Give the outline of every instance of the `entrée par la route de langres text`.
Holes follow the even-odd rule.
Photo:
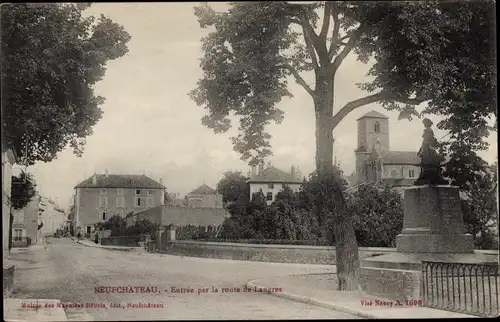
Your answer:
[[[282,288],[268,287],[258,287],[256,286],[252,288],[244,287],[243,288],[237,287],[222,287],[218,288],[213,286],[209,287],[178,287],[172,286],[164,290],[164,292],[171,293],[191,294],[218,293],[230,293],[259,292],[266,293],[283,292]],[[160,293],[160,289],[156,286],[99,286],[94,288],[95,293],[152,293],[150,294]]]

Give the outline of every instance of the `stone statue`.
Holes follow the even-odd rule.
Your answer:
[[[441,170],[441,163],[443,159],[437,152],[438,142],[434,135],[433,130],[430,128],[433,124],[431,120],[425,118],[423,121],[425,128],[422,138],[423,137],[422,145],[417,155],[421,158],[421,165],[420,163],[421,170],[419,178],[415,181],[414,185],[447,185],[450,183],[442,177]]]

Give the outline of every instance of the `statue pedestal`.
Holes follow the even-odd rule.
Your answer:
[[[411,187],[404,190],[404,221],[402,233],[396,237],[396,243],[398,252],[423,253],[472,253],[474,249],[473,237],[469,234],[465,234],[465,229],[461,207],[461,203],[458,188],[447,186],[423,186],[419,187]]]
[[[483,263],[498,262],[497,255],[488,255],[474,251],[473,237],[465,232],[458,188],[448,186],[418,186],[406,188],[404,192],[404,221],[402,233],[397,236],[396,243],[397,247],[396,251],[380,256],[371,257],[361,261],[360,276],[361,285],[364,291],[370,294],[400,301],[421,299],[421,279],[422,261],[436,261],[441,262],[482,264]]]

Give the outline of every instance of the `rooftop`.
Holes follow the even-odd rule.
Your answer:
[[[96,174],[96,184],[93,184],[92,180],[93,176],[92,176],[78,184],[75,188],[140,188],[161,189],[165,189],[166,187],[154,180],[144,175],[130,175]]]
[[[373,110],[369,112],[357,119],[358,120],[365,118],[378,118],[387,119],[389,118],[385,115],[374,110]]]
[[[291,174],[281,170],[275,167],[271,166],[264,170],[253,178],[250,179],[246,182],[250,183],[254,182],[255,183],[259,182],[266,183],[302,183],[302,181],[298,178],[293,177]]]
[[[187,194],[190,195],[214,195],[216,194],[216,190],[205,184],[201,185],[201,186],[189,193]]]
[[[402,164],[415,165],[419,165],[421,161],[419,156],[418,158],[417,153],[418,152],[408,151],[384,151],[386,152],[382,152],[382,159],[384,164]]]

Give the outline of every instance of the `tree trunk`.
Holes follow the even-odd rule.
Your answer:
[[[334,174],[333,159],[333,144],[334,144],[332,123],[334,95],[333,94],[333,81],[320,80],[316,82],[315,112],[316,118],[316,167],[321,183],[321,194],[320,198],[317,202],[327,211],[332,220],[336,246],[336,257],[338,284],[338,290],[352,291],[359,289],[358,273],[359,271],[359,261],[358,248],[353,226],[351,215],[347,211],[342,189],[339,182],[338,174]]]

